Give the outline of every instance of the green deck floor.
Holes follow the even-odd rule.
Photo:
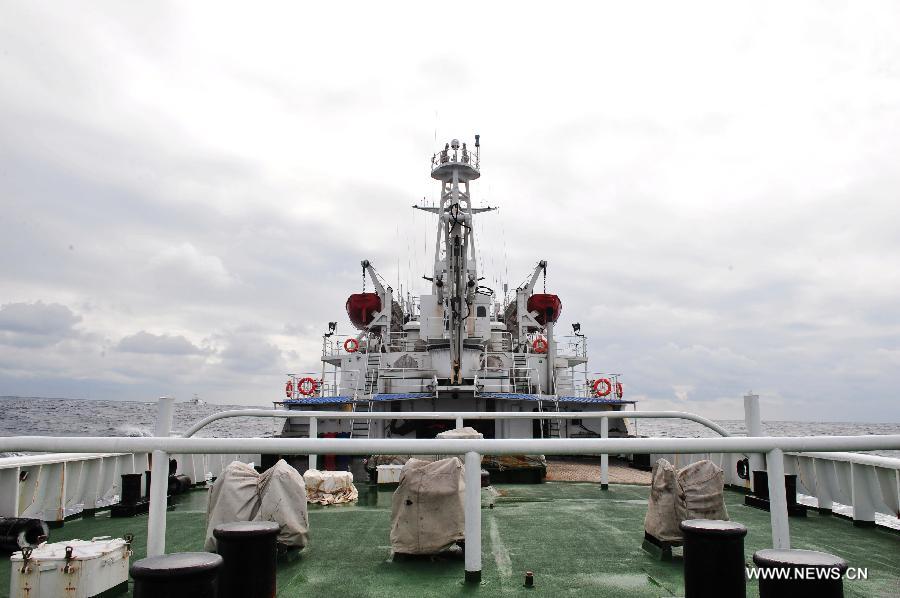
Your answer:
[[[596,484],[550,482],[539,485],[499,485],[504,494],[493,509],[482,510],[483,583],[476,587],[464,585],[462,558],[391,562],[389,543],[390,492],[379,492],[361,487],[358,505],[310,507],[310,545],[296,561],[278,566],[278,596],[386,596],[557,596],[683,596],[682,563],[657,561],[641,549],[648,488],[640,486],[612,486],[605,492]],[[853,566],[869,567],[869,580],[844,582],[846,596],[900,596],[900,535],[882,529],[856,528],[847,520],[811,513],[807,519],[791,519],[792,546],[840,554]],[[167,527],[167,552],[202,550],[205,527],[206,491],[197,490],[173,500]],[[136,536],[135,559],[144,556],[146,540],[146,515],[128,519],[114,519],[102,514],[94,519],[74,520],[51,532],[51,541],[107,535],[119,536],[132,531]],[[743,506],[743,495],[728,490],[726,497],[730,517],[750,528],[744,546],[748,562],[755,550],[770,546],[769,513]],[[522,587],[525,569],[535,571],[535,588],[529,591]],[[0,590],[5,594],[9,587],[9,567],[0,567]],[[748,596],[757,596],[756,582],[748,582]]]

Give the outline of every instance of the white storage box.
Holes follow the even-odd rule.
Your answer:
[[[399,484],[401,472],[403,468],[403,465],[377,465],[377,484]]]
[[[90,598],[123,584],[123,591],[127,590],[130,550],[130,545],[123,539],[112,539],[107,536],[90,540],[75,540],[42,544],[31,552],[28,559],[23,558],[23,552],[16,552],[10,557],[11,567],[10,596],[16,598],[55,598],[64,596],[68,598]]]

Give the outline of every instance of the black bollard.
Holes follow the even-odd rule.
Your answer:
[[[124,505],[135,505],[142,499],[142,491],[141,484],[143,475],[139,473],[131,473],[129,474],[121,474],[121,497],[120,502]]]
[[[133,598],[158,598],[164,596],[168,598],[217,598],[218,585],[217,580],[223,561],[220,555],[203,552],[185,552],[145,558],[135,562],[129,570],[134,582]]]
[[[280,529],[277,523],[269,521],[254,521],[229,523],[216,526],[213,532],[217,545],[217,550],[224,560],[220,583],[220,598],[270,598],[276,594],[276,538]]]
[[[746,584],[744,554],[744,539],[748,529],[742,524],[730,521],[696,519],[683,521],[679,526],[684,535],[684,585],[686,598],[730,597],[741,598],[746,597]]]
[[[834,555],[818,551],[794,549],[766,549],[755,552],[752,558],[758,570],[760,598],[843,598],[843,575],[848,566],[845,560]]]

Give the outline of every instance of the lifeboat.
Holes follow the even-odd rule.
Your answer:
[[[527,300],[527,308],[528,312],[532,312],[537,311],[538,313],[536,320],[543,326],[550,322],[556,322],[561,314],[561,300],[556,294],[534,294]]]
[[[365,330],[368,326],[373,321],[375,314],[382,310],[381,298],[375,293],[359,293],[350,295],[346,303],[346,310],[349,317],[354,326],[361,330]]]

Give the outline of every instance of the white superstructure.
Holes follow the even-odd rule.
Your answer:
[[[476,135],[473,150],[454,138],[432,157],[430,174],[441,186],[439,204],[413,207],[435,215],[437,229],[430,293],[401,297],[378,274],[370,260],[362,260],[363,290],[350,296],[345,306],[351,322],[360,331],[354,336],[337,335],[337,322],[331,322],[323,339],[322,370],[315,373],[289,374],[285,400],[276,403],[289,409],[332,408],[337,404],[356,411],[544,411],[621,409],[633,401],[624,401],[618,374],[589,373],[586,340],[578,323],[572,325],[573,334],[561,338],[554,329],[563,307],[557,295],[535,290],[542,277],[546,288],[547,261],[540,260],[522,284],[511,294],[499,295],[496,290],[483,285],[477,269],[474,218],[497,208],[473,206],[472,183],[480,178],[480,138]],[[574,437],[601,436],[599,426],[590,427],[592,423],[548,418],[538,423],[515,421],[477,422],[479,431],[489,438]],[[323,422],[318,431],[377,438],[405,436],[430,437],[446,428],[446,422],[401,422],[402,416],[387,424],[376,424],[362,416],[349,425]],[[309,430],[289,420],[282,435],[305,435]],[[617,420],[611,436],[628,434],[623,420]]]

